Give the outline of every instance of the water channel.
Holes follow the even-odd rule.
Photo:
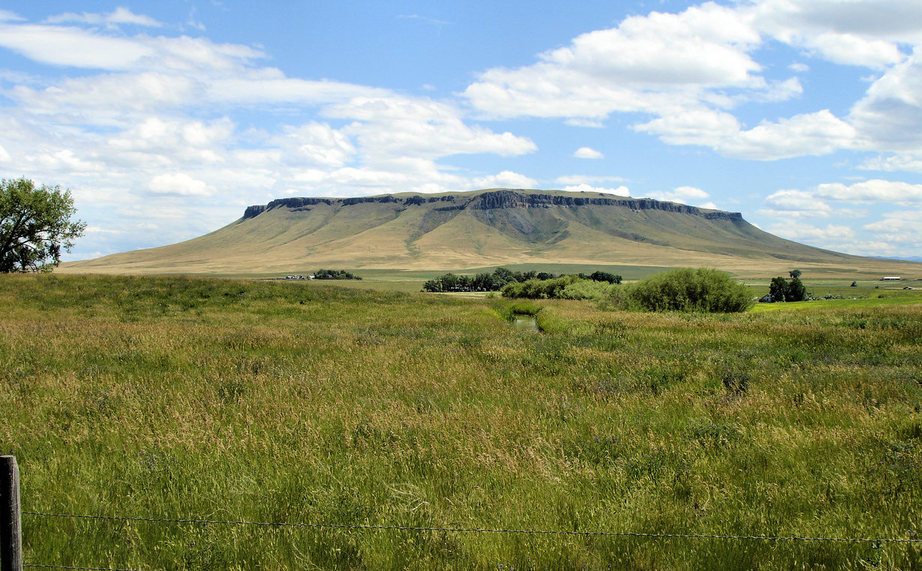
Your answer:
[[[513,327],[518,330],[535,333],[540,332],[535,315],[523,314],[514,314]]]

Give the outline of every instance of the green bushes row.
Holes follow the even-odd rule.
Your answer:
[[[546,280],[533,279],[520,283],[508,283],[501,291],[503,297],[512,298],[545,299],[603,300],[618,285],[604,281],[596,281],[589,279],[583,279],[576,276],[565,276]]]
[[[622,287],[612,283],[582,279],[573,275],[544,280],[533,279],[520,283],[509,283],[501,289],[503,297],[512,298],[545,299],[582,299],[597,300],[625,309],[648,311],[719,312],[725,313],[746,311],[753,303],[751,293],[746,286],[735,281],[726,273],[706,268],[694,269],[684,268],[657,274],[639,282]]]
[[[608,284],[620,284],[623,278],[619,275],[596,270],[591,274],[560,275],[546,272],[528,271],[523,272],[510,270],[500,266],[491,273],[480,273],[473,276],[458,275],[451,273],[444,274],[424,283],[422,291],[433,292],[478,292],[501,291],[508,284],[522,284],[529,281],[552,281],[559,278],[571,278]]]

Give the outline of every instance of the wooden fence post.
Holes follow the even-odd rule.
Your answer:
[[[19,472],[15,457],[11,455],[2,455],[0,459],[0,571],[22,571],[21,534],[21,523],[19,485]]]

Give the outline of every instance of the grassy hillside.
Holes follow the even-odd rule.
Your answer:
[[[922,495],[922,292],[899,290],[890,305],[815,303],[805,312],[792,303],[776,311],[718,316],[608,312],[578,301],[535,304],[541,333],[518,331],[509,325],[510,302],[356,290],[302,283],[48,275],[0,277],[0,447],[20,460],[24,511],[60,514],[309,524],[318,528],[22,516],[26,564],[151,569],[351,568],[914,568],[922,557],[921,544],[451,531],[465,529],[846,538],[919,538]],[[431,528],[414,530],[327,527],[340,525]]]
[[[130,252],[62,266],[64,272],[249,275],[292,272],[303,268],[336,266],[357,269],[451,270],[514,264],[564,264],[666,267],[709,266],[748,276],[778,275],[794,267],[831,276],[905,274],[922,277],[922,265],[849,256],[797,244],[763,232],[734,214],[642,199],[633,199],[593,193],[494,190],[438,195],[403,195],[350,199],[283,199],[264,207],[250,207],[244,217],[208,235],[167,247]]]

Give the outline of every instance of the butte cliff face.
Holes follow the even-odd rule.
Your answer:
[[[432,195],[404,194],[336,199],[319,197],[286,198],[248,207],[240,219],[208,235],[174,245],[111,256],[73,265],[86,271],[225,273],[238,274],[293,271],[318,267],[449,270],[519,264],[553,264],[671,266],[705,266],[755,274],[784,272],[792,267],[855,266],[862,259],[787,241],[762,231],[745,221],[740,214],[653,200],[601,194],[552,191],[493,189],[480,191]]]
[[[266,205],[250,205],[244,212],[243,219],[248,219],[280,207],[295,211],[309,209],[313,206],[343,207],[361,204],[390,204],[408,207],[437,204],[439,210],[461,210],[469,208],[476,210],[528,208],[607,206],[626,208],[632,210],[655,210],[700,216],[710,219],[729,219],[742,220],[742,214],[713,210],[709,210],[686,205],[643,198],[618,198],[595,195],[586,196],[560,193],[500,189],[485,191],[472,195],[465,193],[432,196],[418,195],[401,196],[389,195],[338,199],[297,197],[273,200]]]

